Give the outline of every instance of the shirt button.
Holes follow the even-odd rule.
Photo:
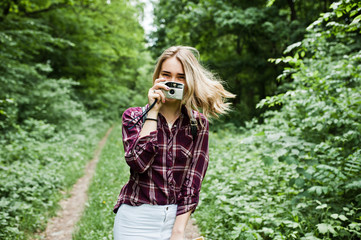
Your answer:
[[[168,207],[166,207],[166,210],[168,210]]]

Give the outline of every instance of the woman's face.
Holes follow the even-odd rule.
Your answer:
[[[182,65],[180,61],[175,57],[171,57],[171,58],[166,59],[162,64],[159,78],[163,78],[167,81],[182,83],[185,85],[185,91],[186,89],[186,80],[184,70]]]

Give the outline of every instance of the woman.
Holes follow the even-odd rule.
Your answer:
[[[141,107],[129,108],[123,113],[123,139],[126,161],[130,168],[130,179],[121,191],[114,209],[116,216],[114,224],[114,240],[155,240],[164,239],[179,240],[184,238],[185,227],[190,215],[195,209],[199,200],[199,192],[208,164],[208,122],[207,117],[224,113],[229,109],[224,100],[235,96],[225,90],[219,80],[201,66],[194,54],[198,54],[197,50],[191,47],[177,46],[165,50],[158,60],[153,76],[153,87],[149,89],[148,95],[149,107],[156,101],[155,105],[149,111],[146,117],[141,118],[143,112]],[[184,92],[182,100],[166,98],[165,91],[169,90],[164,82],[174,82],[184,84]],[[134,125],[137,118],[142,120],[139,124]],[[204,114],[199,113],[200,108]]]

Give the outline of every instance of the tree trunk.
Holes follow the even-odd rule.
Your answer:
[[[287,0],[289,6],[291,11],[291,21],[293,21],[297,19],[296,11],[295,9],[295,5],[293,0]]]
[[[324,11],[325,13],[328,9],[327,8],[328,5],[327,0],[324,0]]]
[[[7,2],[3,9],[3,16],[1,16],[1,20],[4,20],[7,15],[9,14],[10,8],[10,2]]]
[[[241,35],[239,34],[237,38],[236,45],[236,51],[238,55],[241,55],[242,53],[243,43],[243,39],[241,39]]]

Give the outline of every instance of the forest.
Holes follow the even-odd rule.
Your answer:
[[[147,102],[146,94],[152,85],[152,72],[158,56],[169,46],[178,45],[192,46],[199,50],[201,63],[224,81],[226,89],[237,96],[231,100],[232,112],[210,122],[210,164],[202,186],[199,205],[193,216],[204,238],[212,240],[242,239],[361,239],[361,3],[357,0],[322,1],[300,0],[153,0],[153,32],[146,34],[140,22],[144,19],[145,2],[138,0],[1,0],[0,7],[0,239],[39,239],[49,220],[59,209],[59,201],[65,198],[74,184],[84,173],[84,167],[91,158],[96,145],[110,126],[115,126],[102,155],[89,191],[89,201],[72,239],[112,239],[112,227],[114,216],[111,212],[121,185],[126,181],[129,170],[124,162],[120,126],[122,112],[130,106],[144,106]]]

